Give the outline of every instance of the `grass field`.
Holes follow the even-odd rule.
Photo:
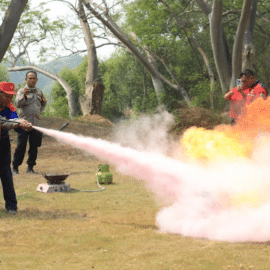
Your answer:
[[[47,194],[36,191],[37,185],[46,181],[40,173],[71,173],[65,182],[70,184],[73,188],[85,190],[93,190],[98,188],[95,182],[95,175],[99,164],[104,162],[94,157],[68,147],[63,147],[49,138],[45,138],[39,153],[38,164],[34,169],[40,174],[30,175],[25,173],[26,167],[25,162],[20,168],[20,174],[14,177],[19,209],[17,215],[13,216],[7,214],[4,210],[4,202],[1,189],[0,202],[0,245],[0,269],[8,270],[12,269],[99,269],[103,270],[142,269],[210,269],[270,269],[270,243],[232,243],[212,241],[160,233],[155,224],[155,217],[161,206],[151,193],[147,190],[142,182],[118,173],[112,165],[110,169],[114,177],[114,184],[106,186],[106,191],[92,193],[73,191],[66,193],[57,193]],[[12,142],[12,151],[14,151],[16,138]]]

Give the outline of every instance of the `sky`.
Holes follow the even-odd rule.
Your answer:
[[[45,7],[51,10],[48,12],[48,16],[53,20],[58,18],[57,17],[65,16],[69,16],[73,17],[75,15],[74,14],[67,5],[61,2],[55,1],[37,0],[32,1],[32,3],[33,8],[34,7],[38,6],[42,2],[46,3]],[[115,47],[111,45],[107,46],[104,46],[100,48],[97,49],[98,58],[102,59],[109,58],[109,57],[113,51],[114,51]],[[85,49],[86,47],[84,41],[82,41],[79,47]],[[75,4],[77,0],[69,0],[70,3]],[[97,40],[95,40],[97,46],[98,45],[102,43]],[[76,19],[75,16],[74,19]]]

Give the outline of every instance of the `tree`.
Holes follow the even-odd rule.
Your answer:
[[[93,37],[89,24],[87,21],[87,17],[86,17],[82,0],[80,0],[78,4],[78,14],[83,33],[84,33],[84,39],[86,44],[88,56],[88,65],[85,83],[85,94],[80,97],[79,102],[80,100],[80,105],[84,115],[89,114],[89,113],[92,109],[92,102],[93,86],[93,82],[97,81],[98,75],[98,62],[95,43]]]
[[[91,13],[93,15],[105,25],[111,32],[114,36],[126,46],[129,51],[135,55],[142,64],[143,64],[150,74],[152,79],[153,85],[159,101],[161,103],[160,97],[164,94],[164,90],[163,81],[168,84],[174,85],[164,76],[157,70],[157,67],[152,54],[148,54],[145,56],[141,53],[138,47],[133,43],[129,37],[125,32],[116,22],[110,12],[105,1],[103,1],[105,6],[103,7],[94,3],[93,1],[87,0],[82,0],[85,6]],[[186,92],[185,99],[189,105],[190,101],[187,93]]]
[[[257,10],[258,0],[253,0],[250,12],[250,14],[245,32],[243,47],[242,68],[243,70],[248,69],[253,69],[254,62],[255,58],[255,54],[254,37],[254,29],[256,18],[256,14]]]
[[[2,24],[0,28],[0,62],[1,62],[6,52],[11,41],[18,24],[22,13],[28,1],[29,0],[12,0],[9,5],[4,18]]]
[[[49,11],[41,9],[36,11],[29,8],[23,18],[22,23],[19,25],[16,37],[9,49],[9,58],[7,59],[14,68],[10,68],[9,71],[19,71],[26,70],[30,66],[20,67],[16,67],[18,61],[24,59],[25,54],[30,65],[31,63],[30,56],[31,54],[30,45],[37,43],[48,38],[46,33],[50,33],[50,39],[53,40],[56,34],[60,32],[69,25],[62,20],[50,22],[46,14]],[[70,4],[70,6],[78,15],[84,35],[88,53],[90,59],[94,61],[89,61],[87,77],[86,78],[86,89],[87,97],[91,95],[91,84],[93,80],[96,80],[97,76],[98,61],[97,60],[95,44],[83,9],[83,5],[79,1],[79,5],[78,9]],[[64,88],[67,95],[71,118],[76,116],[77,112],[77,102],[74,98],[73,88],[68,85],[68,83],[57,75],[32,65],[30,68],[38,71],[47,76],[58,81]],[[47,53],[51,53],[56,46],[53,41],[54,46],[45,47],[41,46],[38,56],[46,56]],[[89,113],[91,108],[87,109]],[[72,24],[70,28],[74,27]]]
[[[67,38],[62,37],[62,34],[60,34],[60,41],[64,48],[72,53],[72,54],[77,53],[87,52],[88,57],[89,59],[88,63],[88,67],[85,80],[85,91],[79,99],[81,109],[84,115],[88,114],[92,109],[92,103],[93,83],[98,80],[98,62],[96,49],[103,46],[108,45],[120,45],[109,41],[106,35],[100,36],[94,34],[95,31],[91,29],[90,25],[93,19],[86,16],[82,0],[79,0],[76,5],[74,5],[68,1],[62,0],[54,0],[67,4],[70,8],[76,15],[80,23],[80,27],[72,22],[71,28],[72,32],[72,36]],[[66,44],[69,43],[76,44],[77,38],[79,31],[83,33],[84,41],[86,45],[86,50],[80,50],[76,49],[76,45],[71,48]],[[107,43],[104,43],[98,46],[95,45],[94,37],[102,39],[107,41]],[[101,25],[96,25],[99,27]],[[68,40],[68,42],[65,41]]]
[[[196,0],[196,2],[203,12],[208,16],[209,16],[210,30],[212,48],[215,60],[216,67],[218,72],[223,93],[226,93],[228,90],[236,85],[236,79],[239,75],[242,69],[242,51],[244,38],[250,12],[252,3],[252,0],[244,0],[242,7],[242,10],[235,37],[234,46],[233,44],[232,60],[230,64],[230,55],[228,49],[227,39],[222,25],[223,9],[223,0],[213,0],[212,8],[205,0]]]
[[[149,1],[137,0],[125,5],[125,28],[127,32],[136,31],[136,34],[139,38],[139,43],[153,55],[163,66],[159,66],[161,77],[164,81],[169,77],[162,74],[166,73],[172,78],[173,84],[168,79],[166,83],[176,90],[184,89],[192,99],[191,91],[195,86],[198,90],[201,81],[205,86],[205,80],[210,79],[211,83],[208,88],[207,93],[204,97],[211,101],[210,105],[212,108],[216,99],[214,92],[214,71],[211,67],[213,65],[212,54],[209,48],[210,43],[204,37],[199,39],[202,34],[201,30],[195,21],[194,22],[188,16],[189,12],[178,12],[182,9],[185,10],[189,5],[189,1],[174,1],[170,0],[166,1]],[[202,46],[199,45],[200,39],[206,49],[202,51]],[[206,64],[204,68],[202,61],[205,61]],[[209,58],[205,55],[209,54]],[[205,104],[209,104],[207,100]],[[197,38],[196,35],[200,36]]]
[[[169,11],[177,22],[180,27],[184,30],[186,35],[190,42],[194,44],[194,45],[198,50],[203,58],[207,68],[209,77],[211,82],[210,92],[211,108],[214,109],[214,99],[213,95],[215,79],[214,73],[209,60],[206,54],[202,48],[201,47],[196,38],[193,37],[188,30],[185,24],[180,18],[180,17],[176,15],[172,9],[165,0],[158,0],[163,3],[163,4]]]
[[[9,63],[9,65],[14,66],[23,64],[34,65],[37,61],[41,62],[46,61],[48,55],[52,56],[54,53],[57,47],[53,41],[56,37],[60,28],[68,27],[67,26],[64,20],[50,20],[48,14],[49,10],[44,8],[44,4],[40,4],[38,7],[34,8],[32,7],[32,3],[30,0],[27,5],[16,30],[12,41],[8,49],[5,59],[5,61]]]

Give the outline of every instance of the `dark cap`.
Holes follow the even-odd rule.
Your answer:
[[[253,76],[254,77],[255,76],[252,70],[248,69],[246,69],[240,73],[240,78],[244,75],[246,75],[248,77]]]

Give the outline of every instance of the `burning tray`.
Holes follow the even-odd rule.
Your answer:
[[[46,179],[48,184],[59,184],[63,183],[63,181],[70,175],[68,174],[42,174],[45,179]]]

